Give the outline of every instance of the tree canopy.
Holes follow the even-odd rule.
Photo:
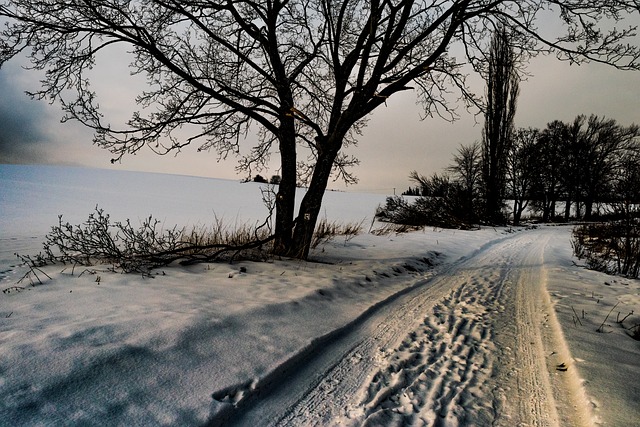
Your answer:
[[[368,115],[395,93],[412,90],[427,114],[455,118],[455,106],[460,102],[482,108],[483,99],[470,91],[465,78],[472,69],[486,77],[490,37],[497,27],[510,33],[512,47],[523,61],[539,53],[552,53],[571,62],[598,61],[623,69],[639,69],[640,49],[632,43],[636,27],[616,24],[631,14],[638,16],[638,1],[608,0],[603,1],[381,0],[236,0],[200,1],[152,0],[0,0],[0,17],[6,22],[0,37],[0,64],[20,54],[29,57],[31,67],[45,72],[41,87],[33,89],[32,96],[61,104],[67,120],[77,120],[95,130],[95,143],[112,151],[116,160],[147,146],[160,153],[177,151],[189,144],[198,144],[198,150],[216,150],[221,157],[237,153],[248,132],[259,134],[259,141],[239,163],[244,171],[260,168],[275,151],[279,154],[281,180],[276,201],[274,252],[305,259],[328,180],[333,176],[352,182],[356,179],[350,169],[358,160],[344,153],[344,147],[355,143]],[[124,45],[131,56],[131,73],[146,76],[148,88],[134,98],[140,107],[124,128],[114,128],[102,114],[88,74],[97,57],[114,45]],[[538,20],[558,16],[562,27],[552,36],[538,28]],[[295,186],[300,179],[309,184],[295,216]],[[192,132],[187,138],[177,137],[177,130],[187,128]]]

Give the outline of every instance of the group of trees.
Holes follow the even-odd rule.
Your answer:
[[[279,185],[281,181],[281,177],[278,175],[272,175],[270,179],[268,180],[260,174],[256,174],[251,180],[254,182],[258,183],[262,183],[266,184],[267,183],[273,185]]]
[[[527,208],[539,213],[543,221],[549,221],[560,217],[565,220],[572,218],[590,220],[599,214],[608,213],[620,217],[633,216],[640,207],[640,130],[637,125],[625,126],[604,117],[579,115],[572,122],[552,121],[545,129],[523,128],[515,130],[501,161],[504,165],[504,180],[498,190],[500,207],[505,211],[507,199],[512,205],[507,209],[515,225],[520,222],[523,211]],[[484,210],[488,192],[483,164],[485,160],[479,143],[460,147],[445,176],[436,174],[428,178],[412,173],[411,178],[420,184],[420,196],[440,197],[437,203],[441,203],[444,196],[458,200],[457,204],[445,203],[459,207],[450,214],[468,223],[482,222],[495,223],[493,212]],[[434,183],[438,183],[439,193],[433,191]],[[442,191],[444,181],[448,191]]]
[[[585,149],[573,151],[570,156],[572,166],[584,161],[591,163],[589,170],[581,168],[574,174],[561,175],[560,181],[566,183],[565,188],[576,197],[574,204],[579,215],[583,204],[585,216],[592,215],[592,205],[603,201],[612,215],[612,221],[584,224],[574,228],[572,243],[575,255],[580,259],[584,258],[589,267],[603,272],[623,275],[637,278],[640,274],[640,154],[639,141],[629,143],[624,141],[630,139],[632,134],[638,135],[637,127],[626,128],[616,127],[612,123],[601,121],[601,132],[608,136],[605,143],[596,150],[594,143]],[[574,123],[574,129],[579,123],[579,117]],[[589,135],[591,142],[593,137]]]
[[[599,61],[624,69],[640,69],[640,48],[627,42],[635,35],[635,27],[624,25],[624,17],[638,13],[637,3],[622,0],[510,1],[464,0],[236,0],[232,1],[134,0],[0,0],[0,65],[16,56],[27,56],[31,68],[44,72],[40,88],[33,89],[32,96],[61,104],[67,120],[76,120],[95,130],[95,143],[113,152],[115,162],[147,146],[161,154],[179,151],[189,144],[198,144],[201,151],[216,150],[221,157],[238,153],[247,133],[258,135],[259,140],[238,163],[249,177],[277,152],[281,179],[275,201],[274,253],[306,259],[326,187],[331,176],[355,182],[350,167],[359,163],[344,150],[355,142],[369,114],[398,92],[413,90],[427,113],[453,119],[457,102],[482,108],[483,101],[469,90],[465,78],[470,69],[486,77],[491,64],[490,39],[497,30],[510,33],[510,45],[523,60],[539,53],[554,53],[558,58],[574,62]],[[135,98],[140,108],[122,128],[105,120],[90,84],[91,69],[99,56],[113,54],[112,46],[123,46],[130,56],[131,73],[146,76],[148,87]],[[554,37],[537,30],[536,20],[549,18],[551,12],[560,17],[561,27]],[[484,180],[499,185],[505,165],[485,163]],[[296,211],[296,183],[306,181],[308,188]],[[501,132],[487,125],[487,136]],[[461,52],[458,58],[451,53],[455,47]],[[451,87],[461,96],[451,98]],[[499,200],[494,191],[488,199]]]
[[[624,199],[631,207],[640,200],[619,192],[628,187],[640,148],[638,125],[622,126],[611,119],[580,115],[572,123],[552,122],[543,130],[528,128],[515,129],[514,124],[519,91],[518,58],[512,46],[512,36],[501,26],[494,33],[489,50],[484,124],[481,143],[460,147],[445,175],[436,174],[429,178],[413,172],[409,177],[420,186],[416,189],[410,189],[407,194],[425,196],[412,206],[394,199],[379,213],[392,219],[400,212],[413,223],[446,224],[454,225],[479,223],[501,224],[506,222],[505,199],[513,201],[511,215],[514,225],[519,223],[523,213],[528,206],[540,212],[543,220],[547,221],[556,216],[558,202],[564,202],[564,219],[569,219],[573,206],[576,218],[592,219],[596,205],[604,203],[614,204]]]
[[[531,194],[536,201],[544,219],[548,219],[555,214],[558,202],[564,201],[564,218],[569,219],[572,208],[576,218],[592,219],[599,212],[598,207],[602,204],[613,206],[620,202],[639,203],[640,199],[634,194],[626,191],[637,187],[638,182],[633,182],[634,171],[639,167],[640,153],[639,129],[637,125],[625,126],[620,125],[613,119],[602,118],[595,116],[588,117],[580,115],[571,123],[556,121],[551,123],[541,132],[535,153],[531,156],[540,172],[531,189]]]

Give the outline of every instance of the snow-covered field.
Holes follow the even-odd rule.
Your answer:
[[[65,270],[56,265],[45,270],[53,279],[32,287],[27,280],[13,288],[26,271],[13,255],[39,252],[41,239],[60,214],[71,223],[81,223],[98,204],[116,220],[138,220],[153,214],[167,225],[207,225],[215,215],[230,224],[254,223],[266,216],[258,184],[189,177],[57,167],[0,165],[0,289],[13,289],[0,295],[0,425],[297,425],[437,425],[448,426],[585,425],[640,426],[640,345],[625,328],[640,323],[640,316],[632,313],[621,325],[615,321],[640,308],[640,282],[587,271],[571,256],[570,227],[465,231],[430,229],[406,234],[377,236],[368,233],[375,207],[384,202],[384,195],[327,192],[324,213],[327,219],[363,223],[366,232],[349,241],[339,238],[313,251],[311,263],[277,258],[264,263],[206,264],[161,269],[153,279],[107,272],[105,268]]]

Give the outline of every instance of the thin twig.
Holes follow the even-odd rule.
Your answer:
[[[620,320],[616,322],[622,324],[628,317],[634,314],[634,312],[633,310],[630,312],[621,319],[622,320]],[[619,312],[618,315],[620,314]]]
[[[603,332],[603,328],[609,316],[618,305],[620,303],[616,303],[609,312],[600,326],[596,331],[599,332]]]
[[[578,322],[581,326],[583,326],[573,306],[571,306],[571,307],[576,318]]]

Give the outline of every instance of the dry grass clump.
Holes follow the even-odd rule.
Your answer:
[[[382,227],[371,230],[371,233],[377,236],[383,236],[391,234],[401,234],[420,230],[424,228],[423,226],[417,226],[404,224],[386,223]]]
[[[345,240],[345,243],[349,241],[362,232],[364,221],[343,224],[336,221],[330,222],[325,219],[321,219],[318,223],[316,227],[311,245],[312,249],[333,239],[337,236],[344,236]]]

